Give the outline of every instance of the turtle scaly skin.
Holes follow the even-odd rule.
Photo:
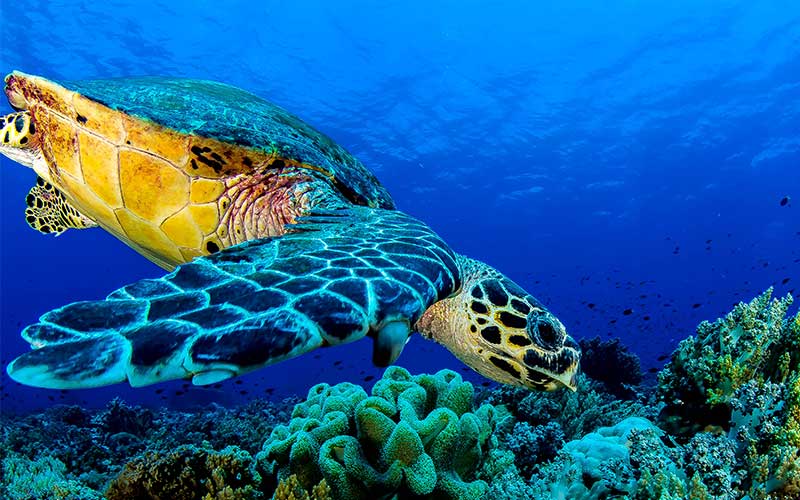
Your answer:
[[[247,92],[215,82],[159,78],[143,78],[60,83],[15,72],[6,78],[6,93],[11,105],[20,111],[2,119],[0,153],[34,169],[39,178],[26,199],[28,224],[40,231],[58,233],[69,228],[102,227],[171,273],[161,278],[143,280],[113,292],[105,300],[77,302],[49,312],[21,333],[34,349],[7,365],[10,376],[23,384],[60,389],[94,387],[126,381],[138,387],[170,379],[189,379],[200,385],[218,382],[316,349],[372,337],[374,364],[383,367],[396,361],[413,331],[441,343],[479,373],[501,382],[534,389],[574,388],[580,353],[561,322],[528,293],[494,268],[456,253],[424,223],[398,211],[375,177],[341,147],[287,112]]]

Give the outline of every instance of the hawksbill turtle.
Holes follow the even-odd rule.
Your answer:
[[[32,169],[39,175],[26,200],[26,221],[40,232],[57,234],[71,228],[101,227],[170,273],[160,278],[142,280],[116,290],[103,300],[76,302],[48,312],[21,333],[33,348],[7,365],[9,376],[23,384],[56,389],[94,387],[127,381],[132,387],[188,377],[197,385],[212,384],[313,350],[372,337],[374,362],[378,367],[393,364],[414,331],[441,344],[477,372],[502,383],[542,390],[575,388],[581,350],[560,321],[530,294],[491,266],[456,253],[424,223],[400,211],[373,174],[339,145],[286,111],[246,91],[217,82],[174,78],[133,78],[63,82],[15,72],[5,77],[7,99],[15,111],[0,120],[0,153]]]

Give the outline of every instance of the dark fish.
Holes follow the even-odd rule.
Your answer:
[[[790,280],[790,278],[786,277],[788,278],[784,278],[781,283],[784,285],[788,283]]]
[[[663,361],[669,358],[669,355],[663,354],[665,355],[661,355],[656,359],[660,362]]]
[[[625,309],[623,312],[623,314],[627,316],[627,315],[631,315],[633,311],[629,308],[630,309]]]
[[[695,309],[699,308],[700,306],[701,308],[701,304],[699,303],[695,303],[691,306]]]
[[[780,206],[784,206],[788,205],[791,199],[789,196],[784,196],[780,201]]]

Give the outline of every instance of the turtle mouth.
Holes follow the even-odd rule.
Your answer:
[[[524,353],[522,360],[523,365],[528,369],[527,379],[535,388],[549,391],[566,387],[573,391],[577,391],[577,376],[580,371],[580,362],[581,352],[577,343],[568,335],[558,320],[548,314],[545,318],[540,318],[538,322],[532,322],[528,330],[535,342]]]
[[[529,349],[525,354],[523,362],[528,369],[526,380],[531,387],[541,390],[551,391],[563,388],[567,388],[573,391],[577,391],[577,376],[580,371],[580,350],[565,346],[557,353],[546,353],[536,349]]]

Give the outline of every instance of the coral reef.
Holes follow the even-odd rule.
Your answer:
[[[177,412],[164,409],[156,411],[126,404],[120,400],[112,400],[106,407],[98,411],[91,411],[75,406],[60,405],[49,408],[43,413],[17,417],[0,414],[0,456],[7,469],[0,477],[0,488],[15,490],[12,482],[16,476],[7,471],[19,471],[18,476],[37,483],[48,478],[60,477],[59,484],[68,483],[74,488],[77,483],[87,491],[100,492],[106,489],[110,481],[118,476],[128,462],[147,453],[165,455],[183,445],[192,445],[221,450],[231,444],[244,444],[245,451],[256,452],[277,422],[287,420],[293,400],[275,403],[258,399],[243,407],[229,410],[218,406],[189,412]],[[268,489],[275,485],[270,476],[261,483]],[[43,494],[23,498],[57,498]],[[11,493],[4,493],[0,498],[14,498]],[[79,498],[93,498],[88,492]]]
[[[786,314],[792,302],[791,296],[773,300],[771,288],[748,304],[740,303],[727,316],[712,323],[704,322],[697,328],[697,335],[681,342],[668,365],[659,376],[658,396],[665,404],[661,419],[662,425],[680,439],[688,439],[700,429],[718,429],[736,444],[736,456],[742,491],[748,493],[752,499],[767,498],[796,498],[800,491],[800,314],[787,319]]]
[[[483,401],[486,403],[507,408],[516,421],[525,422],[534,427],[557,424],[567,441],[577,439],[599,427],[612,425],[630,416],[643,416],[654,419],[658,412],[657,407],[647,400],[645,395],[635,400],[621,400],[606,391],[605,386],[581,374],[578,377],[578,387],[576,391],[532,392],[522,389],[506,387],[497,389]]]
[[[682,341],[667,366],[659,375],[659,396],[666,404],[664,416],[679,434],[681,424],[708,425],[725,425],[730,417],[730,403],[738,389],[752,380],[759,382],[790,382],[797,373],[800,365],[800,329],[797,317],[790,321],[784,319],[792,300],[791,296],[771,301],[772,288],[747,304],[741,302],[726,316],[712,323],[705,321],[698,326],[696,335]]]
[[[709,499],[786,500],[800,498],[800,315],[786,318],[792,297],[773,300],[769,290],[749,303],[736,306],[725,318],[699,325],[697,335],[681,342],[654,388],[638,385],[638,360],[616,341],[585,340],[587,374],[579,375],[577,392],[536,393],[505,386],[487,390],[476,397],[473,386],[451,370],[413,376],[400,367],[390,367],[369,392],[357,384],[315,385],[304,399],[275,403],[260,399],[240,408],[211,407],[189,412],[145,409],[114,400],[98,412],[74,406],[55,406],[44,413],[16,418],[0,415],[0,497],[13,500],[122,498],[327,500],[369,498],[510,499]]]
[[[493,429],[493,408],[486,405],[472,412],[474,391],[471,384],[463,381],[457,373],[445,369],[434,375],[411,376],[404,368],[390,367],[375,385],[370,396],[359,386],[347,383],[332,386],[320,384],[310,389],[307,401],[296,406],[289,426],[277,426],[257,458],[270,462],[281,480],[294,473],[305,488],[325,478],[337,498],[371,498],[394,495],[399,496],[426,495],[432,498],[477,499],[485,493],[488,484],[476,478],[488,448]]]
[[[192,500],[257,500],[265,497],[260,490],[262,480],[249,453],[232,446],[218,452],[208,448],[200,448],[192,446],[182,446],[172,452],[166,453],[150,452],[126,464],[119,476],[112,480],[105,494],[107,500],[124,500],[136,498],[149,499]]]
[[[76,480],[66,478],[66,465],[57,459],[46,456],[35,460],[31,460],[23,456],[13,454],[3,458],[1,470],[2,484],[0,484],[0,496],[7,500],[102,500],[102,495]]]
[[[599,336],[589,339],[580,339],[579,344],[582,352],[581,359],[581,369],[583,373],[592,379],[603,384],[605,391],[621,398],[628,398],[636,395],[634,388],[642,382],[643,376],[638,356],[630,352],[627,346],[623,344],[618,337],[604,341]]]
[[[330,500],[332,496],[331,490],[324,479],[312,488],[310,494],[300,483],[296,475],[290,475],[289,477],[279,482],[272,500]]]
[[[553,459],[564,444],[564,433],[557,422],[550,422],[544,425],[533,426],[526,422],[518,422],[506,439],[505,443],[517,458],[516,465],[524,476],[531,477],[536,464]]]
[[[664,460],[669,454],[660,439],[663,433],[647,420],[639,417],[630,417],[611,427],[602,427],[578,440],[571,441],[562,448],[556,460],[545,465],[538,472],[533,485],[536,498],[559,498],[581,500],[617,497],[624,495],[629,497],[641,490],[649,495],[643,498],[660,498],[659,487],[653,487],[653,482],[637,481],[638,475],[648,471],[651,475],[678,470],[672,461]],[[640,453],[646,449],[651,453]]]

